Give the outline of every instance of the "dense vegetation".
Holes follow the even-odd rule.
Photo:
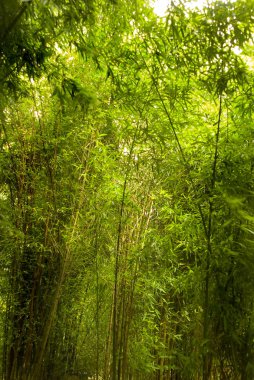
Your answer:
[[[30,1],[6,0],[0,4],[0,187],[0,334],[1,372],[3,380],[85,379],[89,375],[98,380],[204,380],[221,379],[252,380],[254,375],[254,148],[253,106],[254,102],[253,47],[254,0],[217,1],[200,9],[190,8],[183,2],[172,2],[164,18],[157,17],[148,2],[140,0],[34,0]]]

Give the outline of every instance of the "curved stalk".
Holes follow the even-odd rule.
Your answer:
[[[205,216],[199,203],[197,205],[202,222],[207,244],[206,255],[205,280],[203,322],[203,337],[205,343],[208,339],[209,325],[209,292],[210,270],[210,261],[212,253],[212,244],[211,246],[212,231],[213,200],[209,199],[208,223],[205,220]],[[140,53],[145,66],[150,77],[153,83],[158,96],[168,120],[180,153],[183,164],[188,174],[189,179],[194,192],[197,196],[197,192],[191,173],[190,168],[180,141],[170,114],[159,89],[158,84],[144,58],[141,53]],[[211,189],[211,193],[213,193],[215,187],[218,156],[218,146],[220,133],[222,109],[222,96],[220,93],[219,100],[219,108],[216,134],[215,141],[215,147],[212,168]],[[203,380],[208,380],[210,376],[209,373],[209,359],[206,353],[203,356]]]

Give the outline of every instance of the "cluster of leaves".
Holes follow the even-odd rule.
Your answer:
[[[253,1],[215,2],[201,11],[188,9],[185,4],[171,5],[165,19],[158,19],[144,2],[100,1],[34,1],[20,4],[13,0],[11,6],[1,5],[6,18],[1,30],[0,60],[1,64],[0,80],[8,97],[1,97],[1,182],[0,205],[2,212],[1,241],[1,312],[0,337],[3,343],[3,377],[9,380],[62,378],[69,372],[82,371],[114,379],[190,379],[220,377],[252,379],[253,375],[253,239],[253,115],[253,74],[246,55],[252,55],[250,42],[253,26]]]

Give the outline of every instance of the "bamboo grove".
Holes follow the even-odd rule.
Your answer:
[[[254,376],[254,148],[253,106],[254,102],[253,0],[217,1],[194,8],[184,1],[170,3],[164,18],[156,16],[151,2],[115,0],[38,0],[26,1],[1,1],[0,10],[0,219],[0,372],[3,380],[84,380],[88,378],[99,380],[252,380]]]

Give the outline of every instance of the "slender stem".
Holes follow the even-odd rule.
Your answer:
[[[98,253],[98,231],[96,231],[95,244],[96,265],[96,380],[98,380],[99,374],[99,272]]]
[[[118,332],[117,310],[118,302],[118,293],[119,271],[120,257],[121,243],[122,231],[125,202],[128,181],[131,170],[131,161],[134,149],[139,131],[140,127],[140,123],[138,121],[136,128],[131,145],[130,149],[126,168],[124,181],[121,201],[120,208],[118,228],[117,233],[116,254],[115,258],[114,279],[113,302],[113,309],[112,313],[113,315],[112,326],[113,330],[112,345],[112,380],[117,380],[117,368],[118,346],[117,348]],[[145,105],[144,105],[140,112],[140,118],[142,114],[145,106]],[[148,95],[150,94],[152,88],[151,88]]]
[[[205,343],[208,339],[209,331],[209,295],[210,273],[210,267],[212,252],[212,226],[213,204],[213,200],[210,196],[209,203],[208,230],[207,239],[207,252],[206,257],[205,280],[204,300],[203,329],[203,337]],[[218,158],[218,147],[220,132],[221,125],[222,105],[222,95],[220,95],[219,105],[219,109],[217,127],[215,142],[215,146],[213,162],[212,168],[211,191],[212,196],[215,187],[216,179],[216,173]],[[209,380],[209,369],[208,356],[206,352],[203,355],[203,380]]]
[[[118,284],[119,270],[120,250],[120,246],[121,240],[123,219],[125,203],[126,194],[127,186],[128,181],[130,172],[130,165],[131,159],[135,144],[139,128],[138,126],[137,126],[132,142],[131,148],[129,153],[126,172],[123,187],[120,209],[117,237],[116,253],[115,262],[114,281],[113,314],[113,328],[112,361],[112,380],[117,380],[117,363],[118,349],[117,345],[118,333],[117,312],[118,294]]]
[[[206,238],[207,244],[206,262],[205,275],[205,284],[204,307],[204,312],[203,316],[204,320],[203,331],[203,336],[205,342],[208,337],[209,322],[208,319],[209,315],[208,311],[209,305],[209,295],[210,265],[210,261],[212,253],[211,236],[212,238],[212,225],[213,203],[212,199],[209,200],[208,224],[206,223],[204,214],[199,203],[197,205],[202,222],[203,227]],[[141,53],[140,53],[145,66],[151,78],[163,108],[168,120],[176,142],[185,168],[186,168],[190,181],[192,187],[196,195],[197,193],[196,188],[191,174],[190,167],[186,158],[185,153],[182,147],[169,111],[161,94],[158,85],[158,83],[155,78]],[[212,169],[211,190],[212,194],[215,187],[216,177],[216,173],[218,157],[218,146],[220,133],[222,109],[222,95],[220,95],[219,100],[219,109],[217,125],[217,130],[215,140],[215,146]],[[203,380],[208,380],[209,376],[208,365],[208,358],[207,354],[203,354]]]
[[[189,164],[185,155],[185,153],[182,146],[177,133],[169,111],[161,94],[159,89],[158,84],[144,58],[141,53],[141,55],[142,59],[151,78],[156,91],[165,113],[169,122],[169,124],[173,133],[181,157],[185,168],[188,174],[189,179],[194,192],[197,194],[196,188],[192,177]],[[204,231],[206,237],[207,239],[208,234],[208,230],[206,225],[205,218],[204,214],[201,207],[199,203],[197,205],[199,213],[201,218]]]

